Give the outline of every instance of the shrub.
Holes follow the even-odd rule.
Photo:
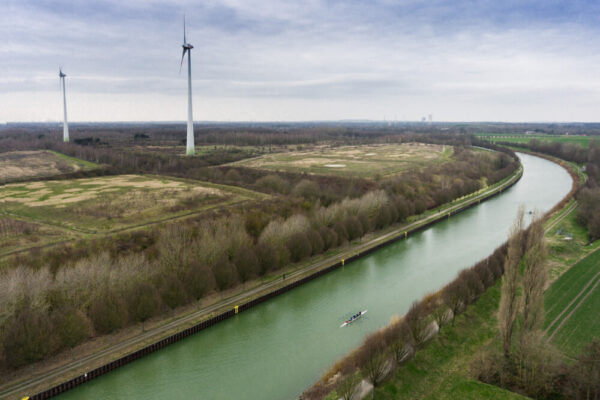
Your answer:
[[[306,199],[312,200],[318,198],[320,193],[320,189],[318,184],[312,181],[305,179],[303,179],[295,185],[291,193],[296,196],[302,197]]]
[[[282,177],[278,175],[271,174],[258,179],[255,184],[260,187],[271,192],[286,194],[290,192],[290,186],[288,181]]]

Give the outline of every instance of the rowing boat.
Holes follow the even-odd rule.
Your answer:
[[[346,321],[342,324],[341,323],[340,328],[345,326],[355,321],[363,315],[367,313],[368,310],[363,310],[358,316],[354,318],[352,318]]]

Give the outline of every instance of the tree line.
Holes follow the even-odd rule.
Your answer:
[[[583,353],[575,362],[568,365],[558,358],[556,350],[551,347],[541,332],[544,316],[543,291],[548,278],[544,262],[547,253],[543,241],[544,231],[541,218],[536,218],[528,228],[524,229],[522,209],[511,231],[509,239],[490,256],[468,269],[461,271],[455,279],[438,292],[427,295],[420,301],[414,302],[406,314],[386,327],[366,337],[360,347],[334,365],[324,377],[302,394],[304,400],[323,399],[335,390],[336,398],[351,399],[357,393],[360,381],[366,379],[377,388],[389,374],[414,357],[415,353],[445,325],[454,322],[457,315],[466,311],[467,306],[474,303],[487,289],[502,279],[501,294],[498,315],[498,335],[493,344],[481,351],[471,367],[472,374],[484,382],[504,387],[535,398],[556,398],[597,399],[600,393],[600,342],[596,340],[588,345]]]
[[[45,358],[63,349],[71,348],[92,336],[106,334],[135,323],[141,323],[166,311],[198,301],[207,295],[232,288],[247,281],[275,273],[290,264],[341,246],[364,235],[403,221],[408,217],[480,188],[484,181],[490,184],[509,174],[517,166],[509,155],[469,151],[457,147],[455,161],[376,182],[329,177],[314,177],[301,174],[258,174],[250,186],[278,194],[274,199],[240,209],[227,210],[179,223],[93,241],[81,241],[73,245],[18,257],[4,267],[0,273],[0,306],[1,360],[4,368],[16,368]],[[350,182],[359,182],[343,193],[344,197],[322,198],[321,191],[327,185],[342,187]],[[219,179],[237,181],[228,169]]]
[[[577,193],[576,197],[579,204],[577,215],[578,222],[587,228],[591,243],[600,237],[600,140],[595,139],[590,142],[587,149],[581,146],[574,144],[554,142],[547,142],[534,139],[526,144],[519,144],[519,146],[524,147],[532,151],[543,153],[565,160],[574,162],[580,164],[585,164],[585,169],[588,179],[584,187]],[[504,143],[507,145],[514,145],[511,143]]]

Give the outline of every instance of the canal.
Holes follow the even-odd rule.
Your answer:
[[[404,314],[412,302],[444,285],[460,271],[492,253],[506,238],[519,206],[523,204],[526,210],[548,211],[569,192],[572,182],[568,173],[556,164],[534,156],[519,154],[525,172],[518,183],[498,196],[408,238],[390,245],[307,284],[284,294],[212,327],[65,393],[57,398],[69,399],[294,399],[317,379],[337,360],[359,345],[365,335],[388,324],[392,316]],[[340,328],[340,324],[352,314],[368,308],[368,313],[348,327]]]

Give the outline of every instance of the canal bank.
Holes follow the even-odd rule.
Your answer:
[[[91,367],[86,364],[86,360],[73,360],[63,373],[58,370],[50,371],[54,374],[50,378],[61,382],[46,390],[41,390],[30,398],[35,399],[45,399],[61,393],[162,348],[255,306],[269,299],[280,295],[288,291],[371,253],[398,240],[405,240],[410,236],[448,218],[474,206],[498,194],[514,185],[522,175],[522,166],[514,174],[493,186],[486,188],[445,205],[440,210],[430,211],[414,222],[380,232],[368,239],[353,245],[341,252],[332,256],[325,257],[317,263],[313,262],[307,267],[288,272],[285,280],[275,280],[253,290],[223,301],[207,310],[202,310],[169,324],[167,334],[157,338],[160,332],[153,336],[151,331],[146,333],[146,338],[137,338],[138,346],[132,351],[124,347],[104,350],[104,357],[110,357],[110,353],[118,355],[125,354],[110,361]],[[31,380],[21,382],[8,390],[0,391],[1,396],[14,393],[24,394],[35,381]],[[45,380],[43,375],[35,378],[39,381]],[[67,370],[77,370],[75,375]],[[180,327],[177,332],[171,333],[178,326]],[[135,343],[129,343],[129,347],[135,347]]]
[[[363,244],[363,250],[359,251],[360,255],[364,255],[368,252],[374,250],[369,250],[369,248],[374,249],[381,247],[385,244],[389,244],[390,240],[391,241],[397,240],[404,237],[403,232],[399,232],[397,231],[393,237],[394,232],[387,234],[385,238],[380,238],[381,242],[377,242],[376,240]],[[425,225],[429,226],[432,221],[426,221],[418,225],[414,225],[410,228],[417,230],[423,230]],[[455,214],[462,206],[458,207],[455,207],[449,210],[445,210],[443,211],[451,214]],[[262,302],[265,298],[260,299],[260,294],[257,294],[257,296],[254,300],[254,303],[251,303],[251,306]],[[338,271],[342,260],[338,260],[336,264],[323,267],[324,269],[334,267],[338,267]],[[178,336],[174,336],[171,340],[175,341],[182,338],[186,336],[186,334],[178,333]],[[421,234],[415,234],[413,230],[413,235],[408,232],[408,243],[412,240],[411,236],[419,236]],[[289,290],[292,286],[291,284],[288,289],[284,288],[279,288],[280,292],[279,293],[285,292]],[[471,205],[476,203],[482,199],[473,198],[475,201],[470,203]],[[125,363],[134,358],[129,355],[130,359],[121,361]],[[155,346],[154,348],[150,347],[150,350],[158,348],[157,344],[152,344]],[[433,216],[433,217],[439,219],[442,215]],[[347,264],[349,258],[345,258],[345,263]],[[88,372],[88,377],[83,377],[83,379],[90,379]],[[319,272],[320,276],[326,272]],[[193,333],[193,330],[188,330],[189,333]],[[379,251],[386,251],[386,249],[382,249]],[[502,190],[506,190],[506,187],[503,187]],[[444,214],[443,219],[448,215]],[[231,314],[234,311],[227,311]],[[354,263],[351,269],[355,268],[354,267]],[[393,247],[397,245],[393,245],[389,247]],[[356,252],[352,257],[356,256]],[[269,304],[273,302],[269,302],[265,304]],[[466,203],[462,205],[467,206]],[[323,278],[328,280],[330,278]],[[468,266],[467,264],[462,267]],[[203,333],[201,336],[206,335]],[[403,244],[406,241],[402,241]],[[301,276],[300,279],[304,279]],[[230,398],[225,396],[224,398]],[[199,328],[193,328],[196,329],[201,329]],[[311,278],[307,280],[312,280]],[[183,342],[184,344],[187,340]],[[156,354],[163,353],[160,352]],[[98,372],[103,372],[102,370]],[[82,378],[77,378],[81,380]],[[110,396],[106,398],[111,398]],[[216,398],[221,398],[220,396]],[[348,270],[347,267],[345,270]],[[240,314],[244,315],[245,313]],[[134,365],[139,364],[135,363]],[[340,269],[344,270],[344,268]],[[305,282],[307,281],[303,281],[303,283]],[[263,304],[261,307],[265,305]],[[409,232],[411,231],[406,230]],[[209,330],[212,331],[213,329]],[[76,384],[77,382],[73,383]],[[512,215],[511,218],[512,220]],[[488,254],[483,254],[486,255]],[[250,307],[245,307],[248,308]],[[233,320],[228,320],[231,321]]]
[[[388,323],[391,316],[404,313],[412,301],[441,286],[463,268],[486,256],[503,241],[519,205],[525,203],[527,210],[548,211],[570,190],[570,176],[561,167],[535,157],[521,155],[525,169],[522,180],[502,195],[412,235],[406,239],[386,246],[371,254],[308,283],[228,319],[199,334],[178,342],[160,352],[155,352],[116,371],[63,394],[61,398],[178,398],[196,397],[213,398],[290,398],[300,393],[337,359],[358,344],[366,334]],[[339,321],[361,308],[369,309],[369,314],[348,329],[339,330]]]

